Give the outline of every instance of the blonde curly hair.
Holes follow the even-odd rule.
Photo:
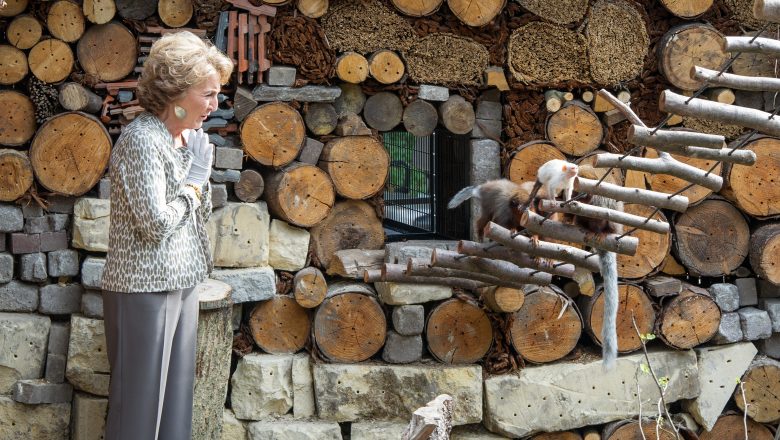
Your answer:
[[[155,41],[144,64],[144,69],[139,79],[136,91],[139,104],[147,110],[159,116],[171,102],[181,98],[189,88],[203,81],[209,76],[216,72],[220,78],[220,84],[226,84],[229,80],[234,66],[231,60],[211,43],[205,41],[187,30],[163,35],[159,40]]]

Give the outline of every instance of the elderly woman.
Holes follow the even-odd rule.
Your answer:
[[[219,88],[229,80],[234,65],[222,52],[187,31],[165,35],[153,44],[137,86],[137,98],[146,111],[134,119],[123,131],[113,148],[109,169],[111,184],[111,216],[108,253],[102,280],[106,339],[111,373],[106,439],[163,440],[190,439],[194,382],[198,303],[194,288],[206,278],[211,268],[211,258],[204,224],[211,212],[209,179],[214,151],[200,125],[217,108]]]

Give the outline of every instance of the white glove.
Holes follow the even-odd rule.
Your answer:
[[[200,188],[209,180],[213,159],[213,147],[208,141],[208,135],[201,129],[196,130],[190,130],[187,142],[187,147],[194,157],[187,177],[184,184],[192,184]]]

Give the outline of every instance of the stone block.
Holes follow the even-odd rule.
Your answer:
[[[313,369],[317,406],[320,419],[340,422],[379,421],[397,421],[408,422],[411,413],[443,393],[453,396],[453,426],[480,422],[483,417],[483,394],[482,371],[480,365],[462,365],[424,364],[411,366],[356,364],[334,364],[316,363]]]
[[[227,189],[225,184],[211,184],[211,198],[212,208],[215,209],[223,207],[228,203],[228,196]]]
[[[46,198],[49,204],[47,208],[48,212],[53,213],[73,214],[74,210],[74,205],[77,200],[76,197],[60,195],[53,195]]]
[[[740,323],[744,337],[744,340],[753,341],[770,337],[772,332],[772,323],[767,312],[753,307],[746,307],[738,310],[737,312],[740,318]]]
[[[679,294],[682,290],[682,282],[675,278],[657,275],[659,276],[654,276],[648,279],[644,282],[644,286],[647,292],[652,296],[657,298]]]
[[[72,277],[79,274],[79,256],[78,252],[72,249],[66,249],[49,252],[47,257],[48,263],[48,274],[52,277]]]
[[[23,312],[31,312],[37,310],[39,299],[39,289],[37,285],[29,284],[17,280],[13,280],[5,284],[0,284],[0,311]]]
[[[237,418],[247,420],[261,420],[270,416],[287,414],[293,407],[293,396],[292,369],[293,357],[289,355],[276,355],[252,353],[240,359],[231,379],[232,388],[231,399],[232,408]]]
[[[60,231],[56,232],[46,232],[40,234],[40,252],[47,252],[66,249],[68,248],[68,242],[67,235],[66,231]]]
[[[415,362],[420,360],[422,356],[423,346],[421,335],[405,336],[399,334],[392,330],[388,330],[385,343],[382,354],[382,359],[386,362],[394,364],[401,364]]]
[[[86,289],[91,289],[100,290],[102,287],[102,276],[105,264],[105,258],[87,257],[83,262],[81,268],[81,279],[82,283]]]
[[[14,254],[24,254],[41,252],[41,247],[40,234],[34,234],[12,233],[10,236],[9,250]]]
[[[76,315],[71,315],[70,336],[66,372],[66,378],[76,389],[100,396],[107,396],[110,376],[110,369],[107,354],[103,321],[99,320],[86,318]]]
[[[298,158],[299,161],[310,164],[315,165],[318,163],[324,144],[313,138],[307,137],[304,147],[300,150]]]
[[[719,347],[707,347],[695,349],[698,361],[700,395],[693,399],[684,401],[683,408],[693,416],[696,422],[706,430],[710,431],[733,395],[734,389],[737,385],[734,379],[742,377],[756,354],[758,349],[750,342],[726,345]]]
[[[61,383],[65,381],[65,373],[67,357],[64,355],[49,353],[47,355],[44,379],[50,383]]]
[[[20,380],[14,386],[13,395],[13,399],[18,402],[32,405],[39,404],[66,403],[70,403],[72,398],[73,390],[72,384],[64,383],[50,383],[41,379],[32,379],[28,380]]]
[[[23,232],[28,234],[48,232],[51,232],[51,226],[49,222],[47,217],[34,217],[26,219],[24,225]]]
[[[449,100],[449,89],[445,87],[432,85],[420,84],[418,92],[418,98],[423,99],[428,101],[432,101],[443,102]]]
[[[105,199],[89,198],[79,198],[74,206],[73,216],[89,220],[94,220],[110,216],[110,201]]]
[[[86,317],[98,319],[103,319],[103,299],[101,291],[87,290],[81,297],[81,313]]]
[[[36,379],[43,378],[46,353],[46,346],[51,322],[48,317],[30,314],[10,313],[0,313],[0,339],[3,343],[0,352],[0,394],[11,394],[14,385],[19,379]]]
[[[471,163],[469,181],[470,185],[477,185],[487,181],[500,178],[501,174],[500,144],[492,139],[476,139],[471,141],[470,152],[470,159]],[[475,219],[479,217],[479,204],[475,203],[471,203],[470,208],[470,218]],[[475,222],[471,222],[470,235],[472,239],[477,239],[479,231],[475,230]]]
[[[762,279],[758,279],[758,284],[759,296],[762,298],[780,298],[780,285],[774,284],[766,280]]]
[[[342,440],[341,427],[336,423],[332,423],[321,421],[297,421],[276,420],[272,421],[262,421],[250,423],[248,427],[249,440],[266,440],[270,439],[279,440]]]
[[[216,269],[211,273],[210,278],[222,281],[228,284],[233,288],[231,294],[234,303],[237,304],[250,301],[260,301],[272,298],[276,292],[275,275],[272,267],[258,267],[256,268],[232,269]]]
[[[649,417],[657,415],[656,403],[659,398],[658,388],[651,375],[641,372],[641,365],[646,362],[642,353],[618,358],[615,368],[608,372],[604,371],[601,359],[585,363],[559,363],[525,368],[516,373],[493,376],[484,381],[485,403],[484,425],[492,432],[511,437],[520,437],[543,431],[549,432],[560,431],[635,417],[638,413],[639,403],[635,394],[639,387],[643,415]],[[698,397],[700,393],[697,358],[693,351],[664,351],[650,352],[650,362],[658,376],[670,379],[664,396],[667,403]]]
[[[20,255],[20,265],[19,278],[24,281],[33,282],[37,283],[46,281],[48,277],[47,272],[47,267],[46,254],[42,253],[33,253],[29,254]]]
[[[291,87],[273,86],[269,86],[265,84],[260,84],[253,90],[252,95],[255,100],[264,102],[273,101],[323,102],[332,102],[341,95],[341,89],[337,86],[325,86],[309,85],[295,88]]]
[[[409,423],[399,422],[356,422],[351,424],[350,431],[350,440],[378,440],[401,439],[404,432]]]
[[[392,319],[393,327],[399,335],[409,336],[423,334],[425,320],[424,309],[423,305],[404,305],[400,306],[394,307],[392,313]]]
[[[385,244],[385,263],[405,264],[409,258],[418,258],[430,260],[433,250],[436,249],[456,251],[457,249],[458,241],[448,240],[414,240],[405,242],[391,242]]]
[[[99,199],[110,199],[110,193],[111,185],[110,180],[108,177],[100,179],[97,190]]]
[[[0,396],[0,437],[4,440],[63,440],[69,438],[69,428],[71,412],[71,403],[66,403],[31,405],[16,402],[9,396]]]
[[[471,139],[500,139],[502,130],[502,120],[497,120],[479,119],[479,118],[475,120],[475,124],[471,133]]]
[[[108,234],[110,223],[110,201],[106,199],[82,198],[74,205],[73,234],[72,246],[75,248],[101,252],[107,252],[108,248]]]
[[[501,103],[488,100],[480,99],[477,104],[476,109],[475,115],[477,119],[494,120],[502,121],[503,112],[503,107]]]
[[[450,298],[452,295],[452,289],[446,286],[405,283],[383,282],[376,282],[374,285],[378,294],[378,298],[382,303],[395,306],[399,305],[418,304]]]
[[[0,253],[0,284],[8,283],[13,279],[14,269],[14,259],[13,255],[6,253]]]
[[[70,222],[70,215],[66,214],[58,214],[50,214],[46,216],[50,226],[50,230],[54,232],[64,231],[69,228]]]
[[[739,314],[736,312],[728,312],[726,313],[722,313],[717,333],[710,341],[716,344],[729,344],[742,341],[744,337],[741,326]]]
[[[269,259],[269,234],[270,216],[265,202],[249,203],[239,203],[229,202],[226,206],[213,212],[207,224],[207,231],[210,239],[211,251],[214,261],[214,265],[218,267],[248,267],[267,266]]]
[[[0,204],[0,232],[6,233],[7,232],[18,232],[23,230],[24,224],[24,218],[22,208],[15,205],[7,204]]]
[[[223,170],[213,169],[211,175],[211,181],[218,183],[223,183],[230,182],[235,183],[240,180],[240,171],[231,169]]]
[[[295,418],[301,418],[312,417],[316,415],[316,409],[314,395],[313,377],[312,377],[310,356],[306,353],[293,355],[292,370],[293,398],[293,413]]]
[[[221,440],[247,440],[248,436],[247,429],[244,422],[237,419],[231,410],[226,408],[223,412],[222,435]]]
[[[740,301],[740,307],[754,306],[758,304],[758,296],[756,278],[739,278],[735,280],[739,293]]]
[[[770,337],[759,341],[759,348],[762,354],[771,357],[775,359],[780,359],[780,333],[775,333]]]
[[[216,147],[214,162],[214,168],[242,170],[243,160],[244,153],[242,149],[240,149],[229,147]]]
[[[733,312],[738,309],[740,300],[739,291],[736,285],[728,283],[718,283],[710,286],[708,290],[716,303],[723,312]]]
[[[762,308],[766,311],[769,316],[770,320],[772,324],[772,332],[780,332],[780,299],[776,298],[769,299],[762,299]]]
[[[293,226],[281,220],[275,219],[271,221],[269,235],[269,265],[278,270],[297,271],[301,269],[305,266],[308,253],[310,237],[310,233],[305,229]]]
[[[74,397],[72,408],[73,415],[72,420],[72,435],[71,440],[103,440],[104,434],[108,404],[108,399],[77,392]]]
[[[68,346],[70,338],[70,322],[52,322],[49,330],[47,350],[49,354],[57,354],[66,356],[68,352]]]
[[[39,204],[35,203],[27,203],[22,206],[22,214],[25,219],[37,217],[42,217],[46,214],[43,209]]]
[[[5,233],[0,232],[0,252],[5,252],[7,247],[7,234]]]
[[[276,65],[270,67],[266,72],[267,84],[270,86],[282,86],[291,87],[294,85],[297,71],[295,67]]]
[[[70,314],[79,312],[81,308],[81,299],[84,289],[81,284],[73,283],[71,284],[52,284],[44,286],[40,288],[40,298],[38,311],[43,314],[57,315],[62,314]]]

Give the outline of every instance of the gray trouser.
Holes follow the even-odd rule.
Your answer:
[[[103,292],[106,341],[111,373],[105,440],[190,440],[191,433],[198,313],[198,299],[193,287],[169,292],[129,293]]]

